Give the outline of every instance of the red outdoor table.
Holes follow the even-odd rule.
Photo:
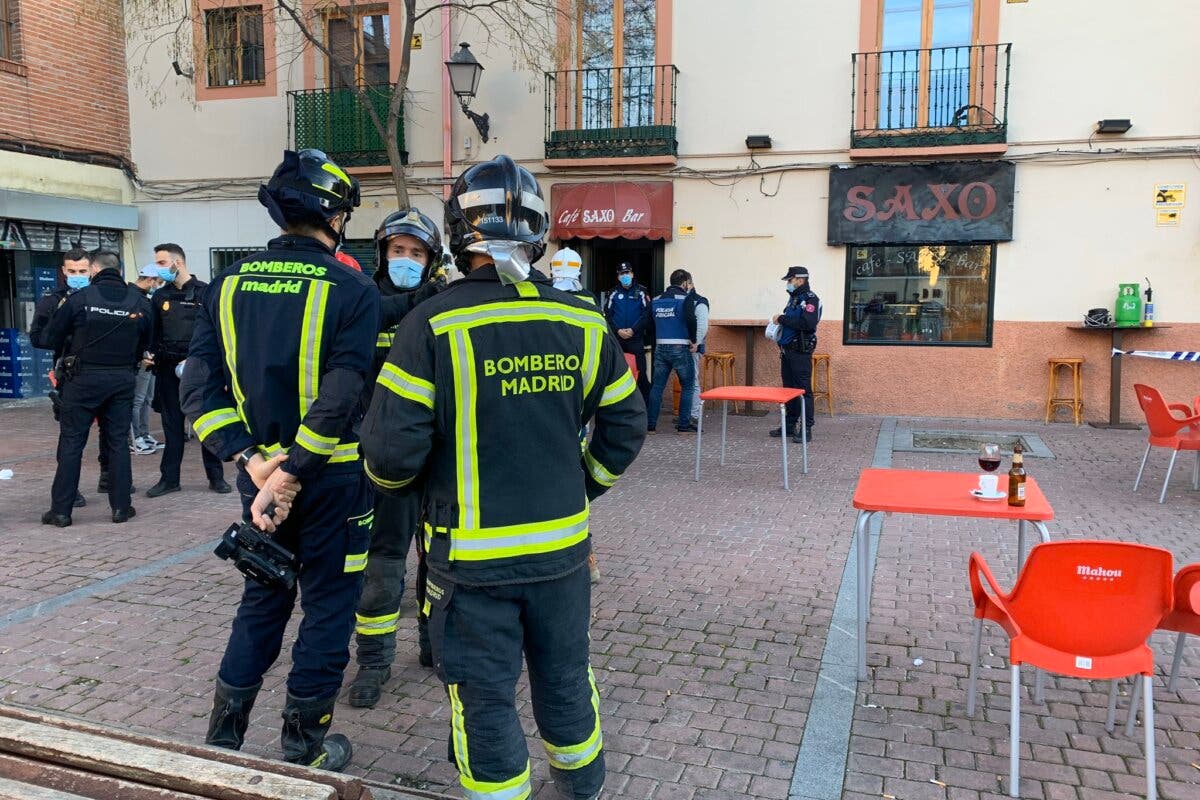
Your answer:
[[[728,408],[730,401],[778,403],[780,411],[784,488],[790,490],[788,470],[787,447],[786,403],[803,395],[805,390],[776,387],[744,386],[722,386],[700,393],[701,404],[697,434],[695,474],[695,480],[700,481],[700,460],[703,425],[703,406],[705,401],[723,401],[722,419],[721,466],[725,465],[725,454]],[[800,416],[803,455],[802,464],[804,474],[808,473],[806,420],[803,411]]]
[[[866,633],[870,607],[871,582],[869,522],[875,515],[896,513],[1014,520],[1018,522],[1018,571],[1024,560],[1026,523],[1032,522],[1044,542],[1050,539],[1045,523],[1054,517],[1053,510],[1034,478],[1027,477],[1025,507],[1010,507],[1005,500],[985,501],[972,497],[968,492],[978,486],[978,473],[965,473],[868,468],[861,472],[852,505],[859,510],[855,527],[858,585],[857,608],[857,660],[859,680],[866,680]],[[999,475],[998,491],[1007,493],[1008,475]]]

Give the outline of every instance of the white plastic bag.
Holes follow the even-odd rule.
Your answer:
[[[773,321],[768,323],[765,329],[765,337],[772,342],[777,342],[780,331],[780,325]]]

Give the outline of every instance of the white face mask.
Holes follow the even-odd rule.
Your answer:
[[[522,242],[508,241],[485,241],[471,244],[466,247],[467,252],[486,254],[492,258],[496,266],[501,282],[507,284],[514,284],[528,279],[531,269],[531,259],[530,246]]]

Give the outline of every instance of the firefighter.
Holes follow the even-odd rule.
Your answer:
[[[348,690],[348,702],[355,707],[373,707],[380,699],[382,687],[391,677],[400,607],[405,585],[406,561],[411,542],[419,524],[421,493],[418,485],[411,485],[393,494],[377,493],[370,551],[363,589],[356,614],[356,658],[359,670]],[[376,267],[373,278],[381,296],[381,322],[375,352],[374,370],[364,390],[363,409],[369,406],[374,383],[393,344],[398,324],[416,304],[434,295],[444,284],[441,235],[438,225],[415,208],[396,212],[385,218],[375,233]],[[423,554],[418,543],[418,568],[416,594],[418,613],[419,664],[429,667],[433,664],[428,635],[427,619],[423,612],[425,567]]]
[[[532,174],[504,155],[468,168],[453,185],[445,220],[457,266],[466,276],[415,309],[402,322],[362,429],[367,473],[382,491],[394,491],[424,480],[424,531],[429,571],[426,600],[435,666],[448,692],[453,717],[449,749],[468,797],[482,800],[530,796],[529,752],[515,708],[515,691],[524,653],[530,676],[534,713],[556,783],[568,798],[596,798],[605,780],[598,693],[588,660],[590,603],[588,503],[611,487],[637,456],[645,435],[645,409],[622,354],[596,307],[555,288],[530,265],[542,255],[548,220],[540,187]],[[579,429],[594,418],[594,434],[581,453]]]
[[[342,265],[333,255],[359,197],[358,183],[319,150],[288,151],[258,197],[283,232],[263,250],[233,264],[205,293],[182,382],[183,409],[197,417],[194,430],[204,446],[223,460],[235,460],[245,517],[298,557],[303,616],[292,651],[281,737],[286,761],[337,771],[348,764],[353,749],[344,735],[327,733],[345,668],[372,524],[372,491],[363,473],[354,421],[378,333],[379,297],[369,278]],[[273,589],[247,579],[218,674],[206,744],[239,749],[264,675],[278,657],[298,592]]]

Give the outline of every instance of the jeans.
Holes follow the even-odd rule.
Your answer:
[[[131,434],[134,440],[149,434],[150,408],[154,390],[154,375],[152,371],[145,369],[139,369],[136,374],[136,378],[131,427]]]
[[[701,407],[700,393],[701,393],[700,379],[701,375],[701,363],[702,355],[698,352],[693,354],[694,373],[693,388],[693,400],[690,414],[692,418],[699,418]]]
[[[690,414],[694,393],[695,367],[690,348],[686,345],[658,345],[654,351],[653,366],[653,378],[650,393],[648,412],[648,423],[651,428],[656,426],[662,403],[663,394],[672,371],[677,373],[681,386],[681,393],[678,418],[676,422],[676,428],[684,428],[690,425]]]

